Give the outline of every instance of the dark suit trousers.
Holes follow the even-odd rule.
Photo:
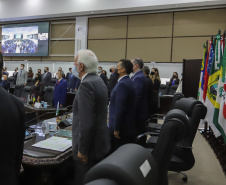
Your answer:
[[[75,160],[74,165],[75,163],[75,185],[84,185],[84,183],[83,182],[86,174],[92,167],[98,163],[97,161],[93,162],[95,161],[88,161],[88,163],[86,164],[82,164],[82,162],[78,160]]]

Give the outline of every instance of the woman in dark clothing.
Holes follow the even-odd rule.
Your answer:
[[[170,81],[167,85],[166,89],[166,93],[169,94],[170,90],[170,87],[173,85],[178,85],[179,83],[178,73],[176,72],[174,72],[172,77],[171,77]]]
[[[156,68],[152,68],[150,75],[151,80],[152,78],[153,86],[153,90],[155,91],[159,91],[159,89],[161,82],[158,69]]]
[[[34,97],[36,102],[40,102],[40,97],[42,96],[43,90],[43,86],[41,82],[42,82],[41,74],[36,74],[35,77],[35,85],[32,87],[31,92],[31,99],[33,102],[33,97]]]
[[[33,74],[34,75],[31,67],[29,67],[29,72],[28,70],[27,77],[29,78],[33,78]]]

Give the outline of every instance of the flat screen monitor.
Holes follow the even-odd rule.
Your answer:
[[[49,22],[41,22],[39,23],[15,24],[2,26],[2,40],[1,45],[3,56],[48,56],[49,52]]]

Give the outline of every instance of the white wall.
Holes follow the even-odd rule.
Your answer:
[[[226,0],[162,0],[101,0],[46,0],[0,0],[0,22],[16,20],[36,19],[52,17],[72,16],[91,15],[107,13],[128,12],[141,11],[160,10],[179,9],[184,8],[203,7],[226,4]]]

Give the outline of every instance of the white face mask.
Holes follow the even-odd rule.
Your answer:
[[[20,67],[20,70],[23,70],[23,67]]]
[[[4,81],[4,77],[2,77],[1,80]]]
[[[76,76],[78,79],[79,77],[79,71],[78,73],[77,69],[75,65],[73,65],[72,72],[72,74]]]

